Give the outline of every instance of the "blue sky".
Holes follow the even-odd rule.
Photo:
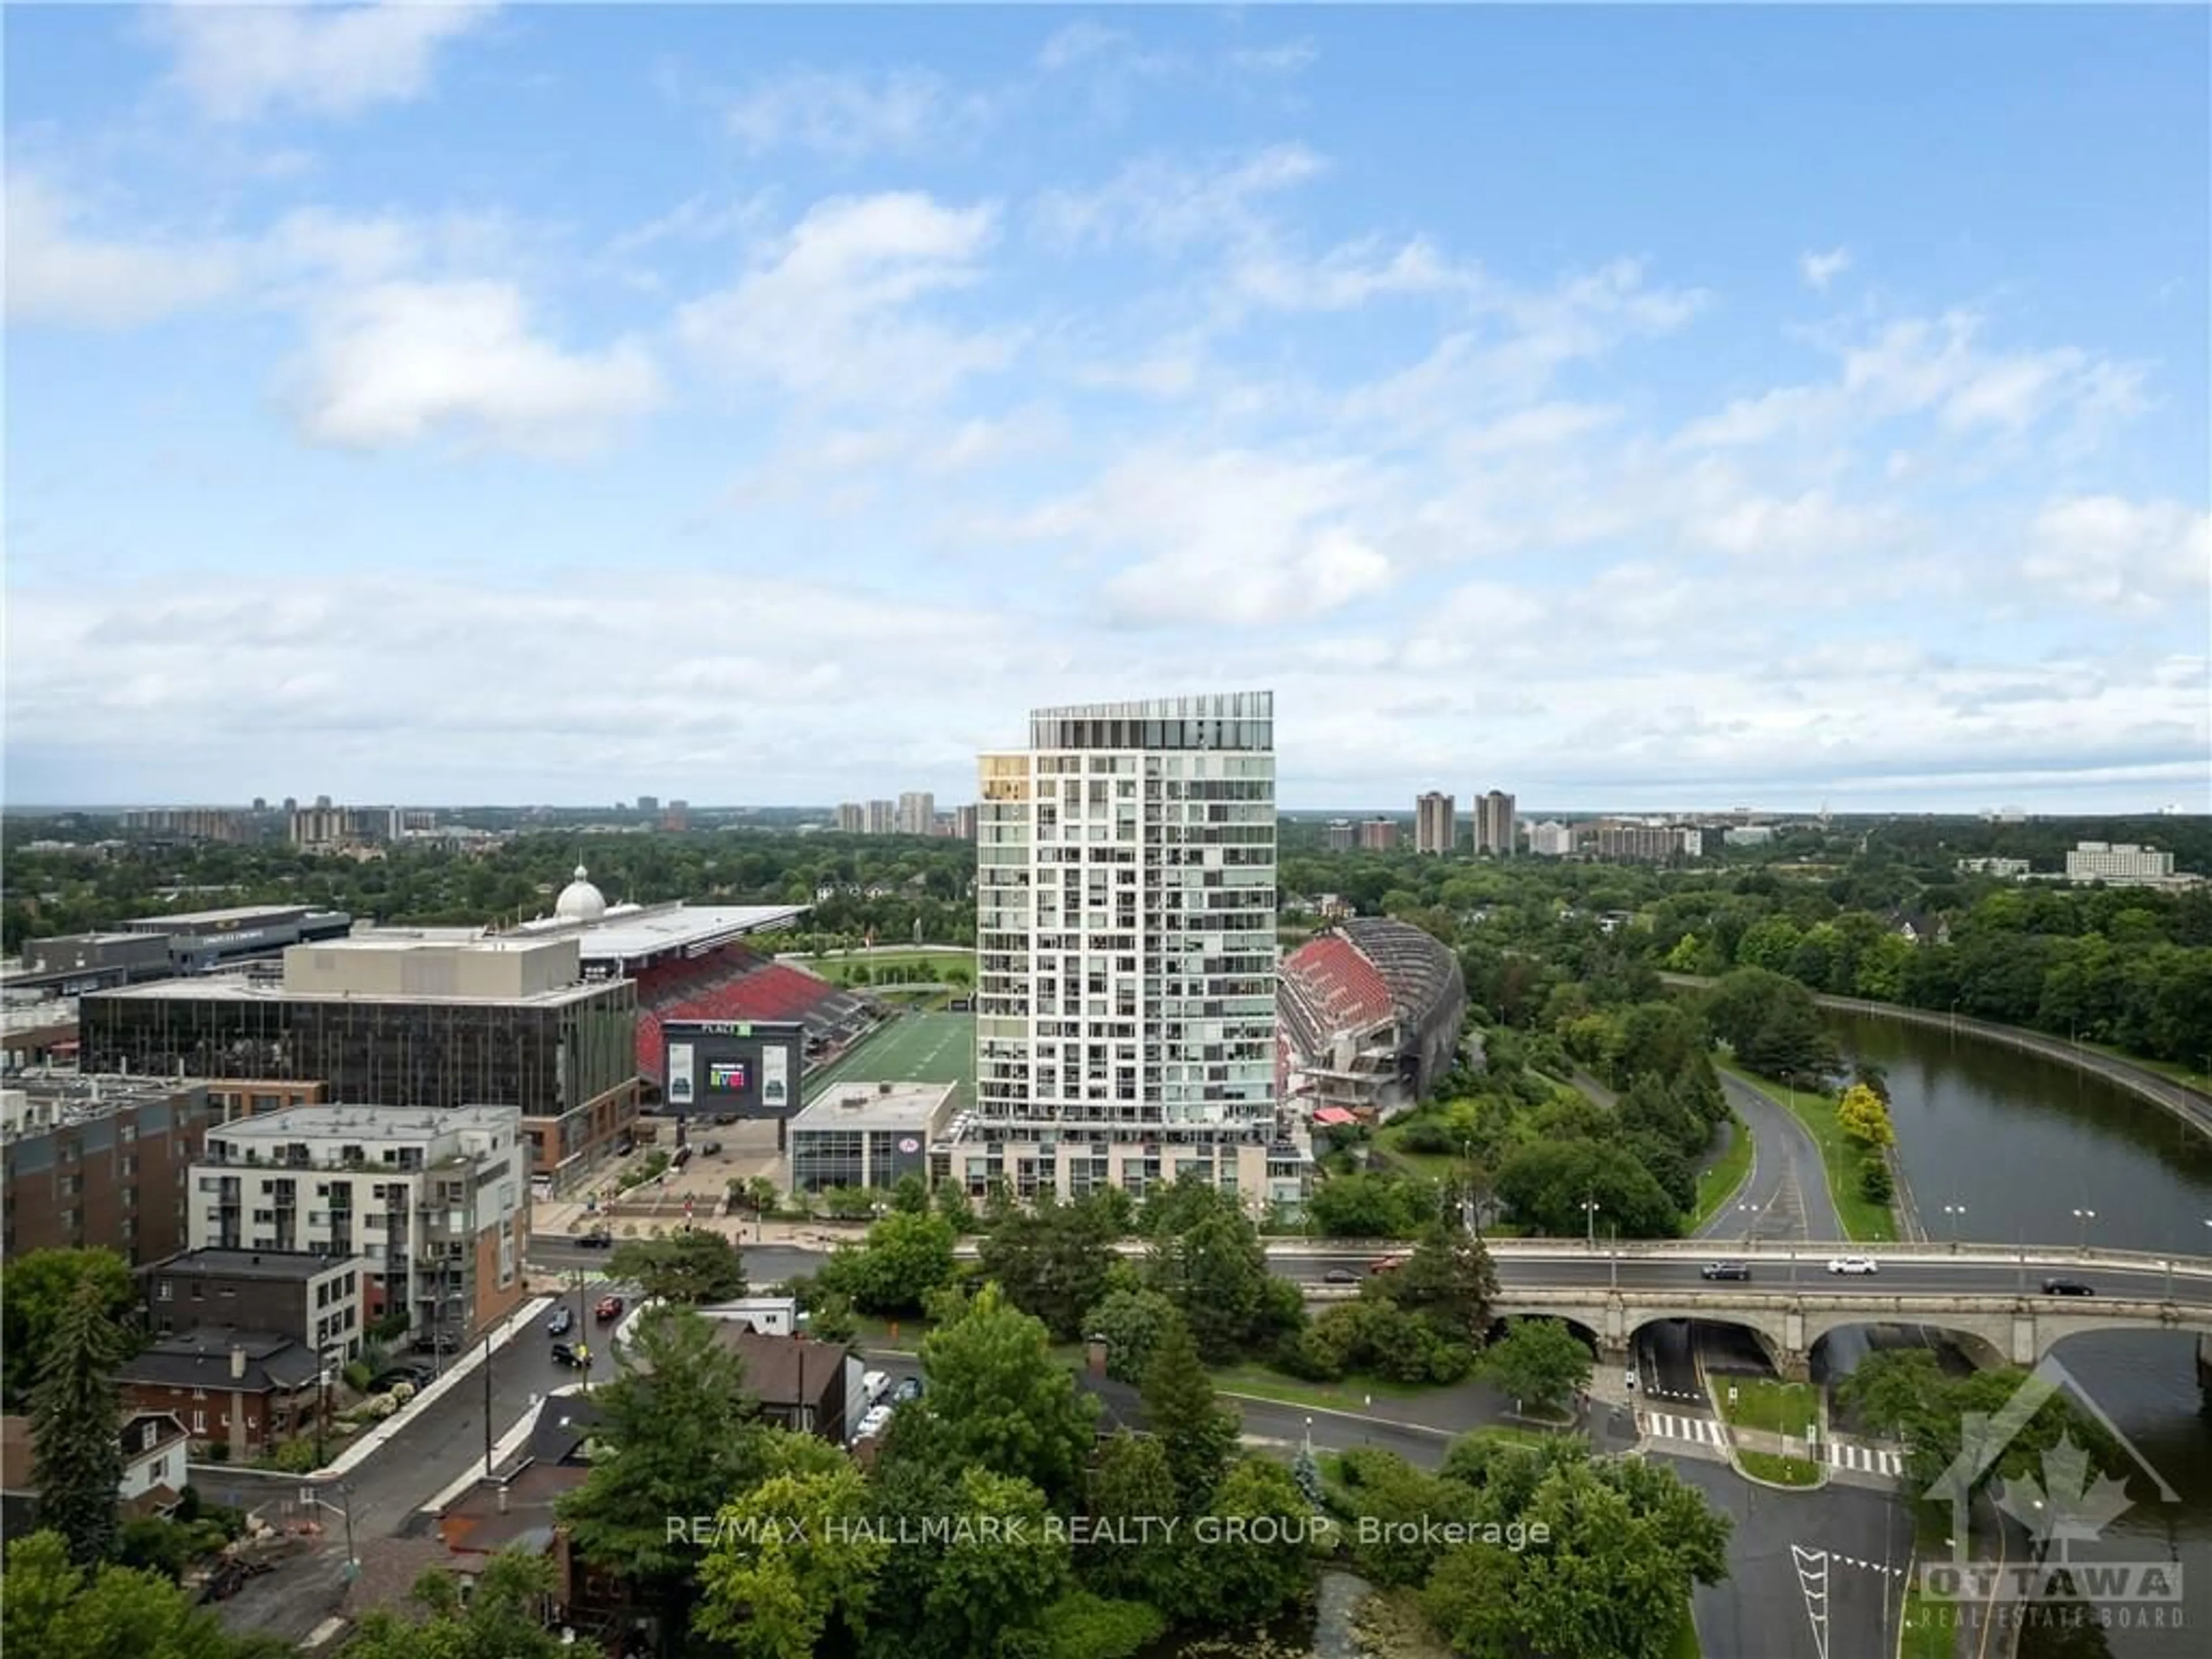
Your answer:
[[[949,9],[383,8],[7,12],[8,797],[13,802],[617,800],[821,803],[926,787],[967,799],[977,750],[1019,741],[1034,704],[1273,686],[1285,805],[1399,805],[1423,788],[1511,788],[1530,806],[2212,807],[2207,12],[2197,9]]]

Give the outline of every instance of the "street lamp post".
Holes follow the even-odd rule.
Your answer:
[[[341,1498],[346,1542],[347,1564],[344,1577],[349,1583],[359,1574],[360,1565],[356,1547],[350,1504],[351,1488],[348,1483],[341,1481],[332,1484]],[[320,1496],[320,1491],[315,1486],[302,1486],[299,1492],[300,1502],[306,1506],[321,1509],[341,1508],[329,1503]]]
[[[1582,1206],[1585,1212],[1586,1220],[1586,1249],[1595,1253],[1595,1217],[1601,1207],[1593,1197],[1586,1197]]]
[[[1966,1206],[1961,1203],[1948,1203],[1943,1206],[1943,1212],[1949,1223],[1951,1251],[1955,1255],[1959,1249],[1960,1218],[1966,1212]]]
[[[1744,1243],[1751,1242],[1757,1218],[1758,1206],[1751,1202],[1739,1202],[1735,1207],[1740,1215],[1744,1218],[1742,1224]]]
[[[2071,1212],[2078,1223],[2077,1249],[2082,1255],[2087,1255],[2087,1230],[2089,1224],[2096,1218],[2097,1213],[2094,1209],[2076,1207]]]

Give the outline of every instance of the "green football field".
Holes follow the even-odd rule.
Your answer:
[[[905,1014],[884,1025],[858,1049],[842,1057],[835,1066],[809,1079],[806,1092],[810,1102],[836,1085],[854,1082],[951,1082],[958,1085],[954,1109],[963,1109],[972,1103],[974,1073],[974,1020],[965,1013],[925,1012]]]

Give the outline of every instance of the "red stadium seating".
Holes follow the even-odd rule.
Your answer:
[[[1283,963],[1284,975],[1296,978],[1321,1015],[1322,1026],[1328,1031],[1369,1030],[1389,1024],[1394,1017],[1394,1000],[1388,983],[1363,954],[1344,938],[1326,934],[1299,947]]]
[[[812,1019],[822,1025],[839,1022],[849,1015],[853,1000],[826,980],[785,964],[763,962],[756,956],[749,967],[733,975],[681,977],[672,988],[664,981],[641,981],[641,1005],[649,995],[652,1004],[640,1007],[635,1051],[641,1073],[661,1079],[665,1063],[662,1024],[666,1019],[790,1021]]]

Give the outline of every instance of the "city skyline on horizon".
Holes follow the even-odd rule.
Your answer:
[[[1285,806],[1485,787],[1640,812],[1770,798],[1856,811],[2136,813],[2212,805],[2212,307],[2210,15],[2201,9],[926,9],[433,7],[15,10],[7,53],[7,800],[250,797],[272,773],[356,799],[568,800],[625,789],[827,803],[922,787],[956,799],[1030,708],[1212,685],[1271,684],[1285,732]]]

